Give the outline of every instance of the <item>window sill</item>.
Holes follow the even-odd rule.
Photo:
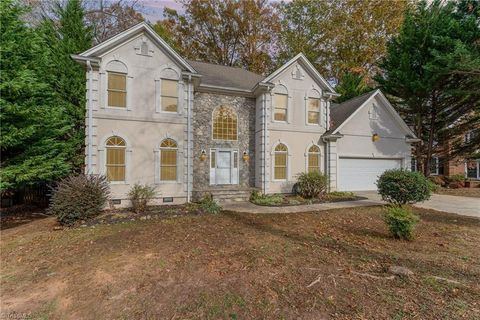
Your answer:
[[[130,111],[126,108],[128,107],[120,107],[110,106],[106,106],[105,109],[119,110]]]
[[[172,180],[170,181],[159,181],[154,184],[159,185],[166,185],[177,184],[181,184],[181,182],[176,180]]]
[[[110,181],[109,184],[114,185],[128,185],[130,184],[125,181]]]

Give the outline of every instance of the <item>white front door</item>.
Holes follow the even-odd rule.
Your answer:
[[[210,154],[210,185],[219,185],[238,184],[238,151],[229,149],[211,149]]]
[[[217,153],[216,170],[215,174],[216,178],[216,184],[231,184],[231,166],[232,162],[231,155],[232,155],[231,151],[218,151]]]

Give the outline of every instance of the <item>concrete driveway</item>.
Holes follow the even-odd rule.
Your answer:
[[[422,203],[415,204],[415,206],[423,208],[430,209],[452,213],[468,216],[476,217],[480,218],[480,198],[466,197],[432,194],[431,199]],[[380,195],[375,191],[363,191],[361,192],[356,192],[359,196],[363,196],[373,201],[377,201],[381,200]]]

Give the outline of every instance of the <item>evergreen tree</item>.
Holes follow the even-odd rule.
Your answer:
[[[23,184],[29,184],[41,181],[52,180],[65,175],[72,169],[68,161],[69,153],[65,147],[64,140],[67,133],[71,130],[72,126],[64,114],[64,110],[58,105],[56,95],[49,84],[43,79],[48,69],[48,56],[45,52],[45,43],[35,30],[31,29],[21,20],[21,16],[25,13],[25,9],[12,0],[0,1],[0,28],[1,32],[0,43],[0,115],[1,127],[0,145],[2,156],[1,160],[0,185],[0,191],[15,188]]]
[[[363,94],[373,89],[366,83],[365,79],[361,74],[357,73],[350,72],[346,73],[340,78],[339,83],[335,88],[335,89],[341,96],[336,99],[336,102],[340,103]]]

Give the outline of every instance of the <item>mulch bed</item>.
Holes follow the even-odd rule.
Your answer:
[[[257,203],[253,201],[251,202],[259,206],[276,207],[283,207],[290,206],[305,205],[326,203],[330,203],[348,201],[352,201],[365,200],[369,198],[357,196],[346,196],[342,197],[334,196],[329,196],[327,195],[320,198],[309,199],[305,199],[299,196],[288,195],[283,197],[283,202],[278,204],[273,204]]]

